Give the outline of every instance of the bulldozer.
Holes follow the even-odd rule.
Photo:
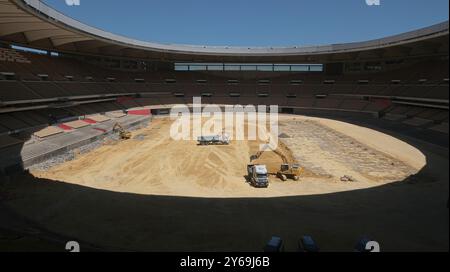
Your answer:
[[[131,133],[123,128],[119,123],[116,123],[113,127],[113,132],[118,134],[121,139],[123,140],[127,140],[131,138]]]
[[[282,152],[277,149],[272,151],[279,156],[282,160],[284,164],[281,164],[280,168],[275,174],[277,177],[283,181],[288,181],[286,180],[291,179],[297,181],[300,179],[300,176],[304,170],[299,164],[295,163],[290,163],[288,159]],[[250,161],[253,161],[258,159],[263,155],[264,151],[265,150],[261,150],[257,154],[250,157]]]

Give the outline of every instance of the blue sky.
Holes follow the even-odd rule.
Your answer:
[[[64,0],[45,0],[44,2],[69,16],[95,27],[129,37],[152,42],[205,45],[252,46],[275,46],[314,45],[360,41],[396,34],[448,20],[449,14],[449,0],[381,0],[381,6],[367,6],[365,0],[126,0],[81,0],[81,6],[67,6]]]

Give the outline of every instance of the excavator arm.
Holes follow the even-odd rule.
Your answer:
[[[277,177],[278,177],[284,181],[290,178],[295,179],[293,180],[298,180],[300,175],[303,173],[304,169],[297,164],[295,163],[291,163],[284,153],[283,155],[283,153],[278,149],[274,149],[276,150],[270,150],[272,151],[278,156],[282,159],[283,163],[280,168],[280,170],[276,173]],[[264,153],[269,146],[270,145],[266,145],[266,148],[257,152],[256,154],[251,156],[250,159],[251,162],[260,158]]]
[[[282,159],[283,163],[284,164],[288,164],[289,162],[287,157],[281,152],[277,149],[273,150],[270,151],[272,151],[276,154]],[[259,159],[261,157],[268,147],[267,148],[268,144],[265,149],[258,152],[250,157],[250,161],[253,161]]]
[[[119,123],[116,123],[113,127],[113,131],[114,133],[118,133],[122,140],[123,139],[130,139],[131,137],[131,133],[123,128]]]
[[[288,158],[282,153],[277,149],[273,151],[276,155],[277,154],[282,160],[284,165],[285,164],[289,164]]]

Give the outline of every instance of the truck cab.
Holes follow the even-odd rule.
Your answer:
[[[265,165],[248,165],[247,168],[248,174],[247,176],[248,180],[253,187],[260,188],[267,188],[269,185],[268,173],[267,169]]]

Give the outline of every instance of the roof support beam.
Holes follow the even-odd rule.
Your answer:
[[[28,31],[24,32],[25,35],[30,42],[34,42],[35,41],[44,39],[49,38],[64,36],[67,36],[71,34],[70,32],[63,30],[47,29],[44,29],[40,30],[36,30]]]
[[[50,24],[46,23],[12,23],[10,24],[2,24],[0,27],[0,36],[5,36],[18,33],[36,30],[38,31],[44,29],[48,29]],[[51,29],[57,30],[58,28],[55,27]]]
[[[55,47],[61,46],[66,44],[78,42],[83,41],[87,41],[92,40],[92,38],[77,36],[61,36],[57,37],[51,37],[52,42]]]

